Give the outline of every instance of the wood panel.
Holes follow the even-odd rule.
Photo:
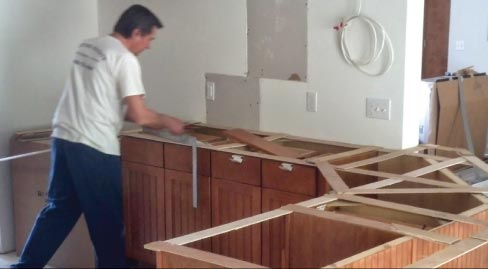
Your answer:
[[[287,246],[285,239],[287,238],[286,223],[286,217],[281,217],[262,223],[262,265],[274,268],[281,268],[285,267],[283,261],[289,260],[285,254]],[[298,203],[304,201],[312,199],[314,197],[303,195],[262,188],[262,211],[265,212],[280,208],[285,205]]]
[[[451,0],[425,0],[424,19],[424,37],[423,52],[422,75],[423,79],[441,76],[447,71],[448,65],[449,36],[450,20],[450,14]]]
[[[399,235],[387,232],[336,221],[329,220],[295,212],[292,216],[290,232],[290,258],[289,262],[290,268],[315,268],[328,265],[371,248],[375,247],[400,237]]]
[[[127,161],[153,166],[159,167],[163,167],[163,143],[155,141],[129,137],[123,136],[121,142],[121,157],[123,161]]]
[[[262,187],[279,190],[311,196],[315,196],[317,191],[316,172],[315,167],[280,162],[268,160],[262,160]],[[291,166],[291,171],[283,169],[285,164]]]
[[[262,185],[261,184],[261,159],[259,158],[239,155],[237,156],[242,157],[242,163],[232,161],[234,154],[213,151],[211,152],[212,164],[212,177],[242,183],[258,186]]]
[[[192,175],[188,173],[165,169],[165,192],[166,238],[169,239],[209,228],[211,227],[210,208],[210,178],[201,176],[198,177],[198,209],[193,208],[193,192]],[[211,244],[210,240],[205,240],[189,245],[194,248],[211,251]]]
[[[126,230],[126,252],[128,257],[151,264],[155,264],[155,256],[154,252],[144,249],[144,245],[148,243],[160,240],[165,240],[164,217],[164,173],[163,169],[129,162],[123,162],[124,206],[124,219]]]
[[[164,160],[165,168],[168,169],[185,172],[192,173],[192,150],[190,146],[179,145],[166,143],[164,146]],[[197,151],[197,173],[200,175],[210,177],[210,151],[206,149],[198,148]]]
[[[412,257],[413,243],[412,239],[407,241],[391,247],[389,247],[384,250],[371,254],[364,258],[341,267],[343,268],[402,268],[412,263]]]
[[[259,214],[261,211],[261,191],[259,187],[222,180],[212,178],[212,226],[216,226]],[[241,260],[260,264],[261,260],[261,225],[259,224],[221,235],[212,238],[212,251],[216,253]]]

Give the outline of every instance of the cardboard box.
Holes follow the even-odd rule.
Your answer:
[[[436,82],[431,94],[430,113],[428,132],[428,143],[457,148],[468,148],[466,138],[463,119],[460,107],[459,96],[459,88],[457,79],[444,79]],[[463,91],[471,135],[474,148],[474,154],[483,160],[487,146],[488,114],[488,77],[484,74],[475,76],[465,78],[463,84]]]

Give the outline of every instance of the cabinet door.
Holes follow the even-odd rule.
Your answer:
[[[210,207],[210,177],[198,176],[198,209],[193,208],[193,193],[192,174],[188,173],[171,170],[165,170],[165,192],[166,238],[169,239],[205,229],[210,228],[211,224]],[[207,251],[211,250],[211,240],[204,240],[188,245],[191,247],[201,249]]]
[[[164,170],[160,168],[128,162],[123,162],[124,204],[124,217],[126,232],[126,248],[127,256],[131,258],[151,264],[155,264],[155,256],[154,252],[144,249],[144,245],[148,243],[165,239],[164,206]]]
[[[286,218],[279,218],[262,223],[262,265],[273,268],[282,268],[287,267],[286,264],[282,264],[282,261],[287,261],[289,257],[285,257],[286,249],[285,241],[286,235]],[[262,211],[265,212],[273,210],[289,204],[293,204],[312,199],[314,196],[310,196],[285,192],[263,188],[262,193]]]
[[[259,187],[212,178],[212,226],[217,226],[237,220],[260,214],[261,210],[261,190]],[[257,224],[246,228],[241,229],[218,236],[212,238],[212,252],[231,257],[250,262],[260,264],[261,260],[261,225]]]

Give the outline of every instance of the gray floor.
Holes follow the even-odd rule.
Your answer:
[[[0,254],[0,268],[9,268],[9,267],[11,264],[16,262],[18,258],[15,252],[10,252],[12,253],[4,254]]]

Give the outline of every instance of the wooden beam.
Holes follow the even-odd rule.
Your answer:
[[[463,187],[465,188],[409,188],[387,189],[353,189],[347,190],[339,194],[359,195],[374,194],[433,194],[456,193],[469,193],[473,194],[488,193],[488,188]]]
[[[464,180],[448,169],[440,169],[439,172],[454,182],[460,185],[468,186],[472,186],[469,184]],[[479,200],[479,201],[484,203],[488,203],[488,199],[486,196],[478,194],[474,194],[475,199]],[[424,160],[431,164],[437,164],[438,162],[432,159],[428,158],[424,158]]]
[[[320,162],[322,163],[317,163],[316,165],[320,172],[329,184],[335,191],[340,192],[347,190],[349,188],[335,170],[332,165],[331,165],[327,162]]]
[[[422,147],[416,147],[412,148],[398,151],[396,151],[383,155],[368,159],[355,162],[337,166],[342,169],[347,169],[359,167],[381,162],[385,161],[405,155],[409,153],[415,152],[425,149]]]
[[[264,213],[254,216],[226,224],[208,229],[183,236],[168,240],[166,242],[177,245],[183,245],[204,239],[212,237],[218,235],[231,231],[236,230],[256,224],[276,218],[290,214],[293,212],[281,209],[277,209],[272,211]]]
[[[360,226],[400,234],[406,235],[426,240],[448,244],[452,244],[460,240],[454,237],[410,227],[404,225],[384,223],[384,222],[356,217],[351,215],[347,215],[307,208],[295,205],[287,205],[289,206],[282,207],[282,209],[313,216],[321,218]]]
[[[380,148],[378,147],[365,147],[361,148],[336,154],[328,154],[324,156],[318,156],[306,159],[304,160],[312,163],[320,163],[326,161],[330,162],[330,161],[349,157],[377,150]]]
[[[449,152],[454,152],[459,154],[460,155],[466,155],[464,154],[472,155],[472,153],[467,150],[463,148],[455,148],[438,145],[430,144],[423,144],[421,145],[429,149],[434,149]]]
[[[488,174],[488,164],[487,164],[478,158],[479,157],[473,156],[464,156],[464,158],[486,173]]]
[[[373,176],[392,179],[398,179],[402,181],[417,183],[434,186],[450,188],[456,188],[463,187],[466,185],[461,185],[454,183],[452,183],[441,181],[418,177],[414,177],[403,175],[399,175],[391,173],[381,172],[370,170],[354,168],[347,170],[338,169],[350,173],[365,175]]]
[[[431,173],[447,167],[453,166],[462,163],[466,162],[466,159],[462,158],[453,159],[439,163],[435,164],[407,173],[403,174],[405,176],[416,177]],[[352,190],[361,189],[377,189],[396,184],[403,181],[399,179],[386,179],[381,181],[380,181],[361,186],[352,189]]]
[[[191,266],[203,266],[207,268],[213,267],[214,268],[218,267],[227,268],[267,268],[260,265],[255,264],[240,260],[196,249],[183,246],[175,245],[165,242],[154,242],[145,245],[144,248],[157,252],[162,252],[163,255],[168,254],[175,255],[177,259],[180,257],[187,260]],[[163,259],[160,261],[164,263]],[[183,262],[183,264],[189,264],[184,262]],[[157,253],[159,256],[161,253]],[[158,266],[162,266],[159,263]]]
[[[213,146],[217,149],[229,149],[243,147],[247,146],[247,144],[237,143],[229,143],[227,144],[217,145]],[[267,141],[274,141],[279,139],[286,138],[287,136],[283,134],[278,134],[280,135],[273,135],[262,138]]]
[[[337,198],[341,200],[359,203],[372,206],[391,209],[431,217],[471,224],[479,225],[484,226],[488,226],[488,222],[483,221],[466,216],[437,211],[433,210],[427,209],[406,205],[374,199],[356,196],[348,195],[328,195],[329,197],[333,197]]]
[[[328,196],[329,195],[323,195],[325,196],[318,197],[313,199],[298,203],[296,205],[304,207],[315,207],[332,202],[338,200],[337,198]]]
[[[270,154],[293,158],[297,158],[301,156],[295,151],[283,146],[268,141],[258,136],[248,132],[242,129],[233,129],[231,130],[222,131],[224,135],[240,142],[247,144],[252,147],[256,148]]]

